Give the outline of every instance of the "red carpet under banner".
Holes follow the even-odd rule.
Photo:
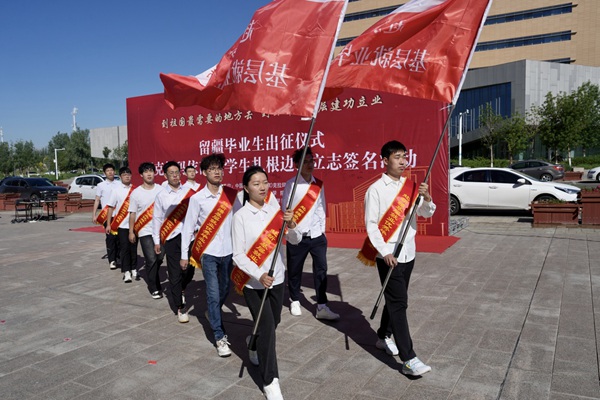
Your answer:
[[[437,253],[442,253],[460,239],[454,236],[444,236],[416,235],[416,247],[418,252]],[[327,233],[328,246],[332,248],[351,248],[360,249],[365,238],[365,233],[350,234],[332,233]],[[73,231],[86,232],[103,233],[105,229],[101,226],[97,225],[98,226],[85,227],[69,230]]]

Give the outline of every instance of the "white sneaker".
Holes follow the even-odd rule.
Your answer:
[[[178,310],[178,321],[181,323],[185,323],[189,322],[189,317],[187,311],[185,311],[182,309],[180,310]]]
[[[325,305],[321,308],[317,307],[316,317],[317,319],[328,320],[338,320],[340,317],[340,315],[332,311]]]
[[[249,360],[253,365],[257,366],[259,365],[259,361],[258,357],[257,352],[256,350],[250,350],[249,348]],[[251,335],[249,335],[248,337],[247,335],[246,341],[247,347],[249,343],[251,338]]]
[[[290,305],[290,313],[294,316],[301,316],[302,313],[299,301],[292,301]]]
[[[431,371],[431,367],[425,364],[417,357],[416,357],[408,361],[403,363],[402,372],[403,374],[408,375],[419,376]]]
[[[138,271],[134,269],[134,270],[131,271],[132,278],[136,280],[137,280],[138,275]]]
[[[385,350],[387,354],[395,356],[397,356],[399,353],[398,349],[394,341],[391,337],[385,337],[384,339],[378,338],[377,342],[376,343],[376,348],[380,349],[381,350]]]
[[[115,261],[111,261],[109,265],[110,269],[112,270],[117,269],[117,265],[116,265]]]
[[[222,357],[229,357],[232,353],[229,347],[230,344],[226,335],[225,336],[216,342],[217,350],[219,356]]]
[[[130,271],[126,271],[123,276],[123,280],[125,283],[129,283],[132,282],[131,272]]]
[[[151,295],[153,299],[161,299],[163,297],[161,292],[159,291],[154,291],[156,292],[152,292]]]
[[[267,400],[283,400],[283,398],[279,384],[279,382],[278,378],[274,378],[271,384],[267,385],[263,387],[264,393]]]

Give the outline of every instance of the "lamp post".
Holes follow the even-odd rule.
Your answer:
[[[467,115],[469,114],[469,110],[467,110],[464,112],[459,113],[458,139],[459,143],[458,144],[458,162],[459,166],[462,166],[462,147],[463,129],[463,125],[462,121],[463,115]]]
[[[65,148],[56,149],[56,148],[54,149],[55,155],[54,161],[55,163],[55,176],[57,181],[58,179],[59,174],[58,170],[58,167],[57,152],[65,150]]]

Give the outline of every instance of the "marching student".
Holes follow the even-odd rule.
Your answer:
[[[123,282],[130,283],[132,279],[137,277],[137,240],[133,244],[129,240],[129,210],[130,196],[134,188],[131,182],[132,175],[131,170],[127,167],[121,167],[119,171],[120,182],[115,187],[108,202],[108,217],[106,229],[107,234],[117,235],[120,249],[121,271],[123,274]]]
[[[358,256],[359,260],[368,265],[376,265],[382,285],[391,267],[392,269],[390,279],[384,290],[385,304],[383,308],[376,347],[384,349],[390,354],[398,353],[403,362],[402,373],[417,376],[431,371],[431,367],[427,366],[419,359],[414,351],[407,318],[408,296],[408,287],[415,260],[416,217],[410,222],[403,246],[397,259],[394,255],[399,234],[405,228],[412,207],[417,207],[416,214],[428,218],[434,214],[436,207],[433,202],[426,183],[422,183],[417,187],[416,183],[402,175],[407,167],[406,148],[402,143],[394,140],[383,145],[380,153],[387,171],[368,188],[365,197],[365,223],[368,236]],[[424,198],[420,204],[414,204],[419,194]],[[396,343],[391,338],[392,332]]]
[[[117,186],[118,182],[115,178],[115,165],[108,163],[103,166],[103,171],[105,175],[106,179],[97,185],[95,199],[92,214],[92,219],[93,223],[103,225],[106,229],[106,222],[108,218],[108,203],[113,189]],[[110,269],[116,269],[117,267],[116,262],[119,251],[118,240],[117,236],[107,233],[105,239],[105,243],[107,251],[107,256]],[[99,204],[102,210],[98,213]]]
[[[156,168],[154,164],[149,162],[144,162],[139,165],[138,171],[143,180],[142,185],[134,189],[130,197],[129,214],[129,239],[130,243],[140,242],[145,261],[147,280],[147,285],[152,298],[157,299],[162,298],[162,290],[159,275],[159,269],[164,257],[164,250],[159,254],[155,253],[152,235],[152,226],[151,222],[153,217],[154,204],[157,194],[164,189],[159,185],[155,184],[154,179],[156,172]]]
[[[180,264],[183,269],[190,263],[195,267],[201,268],[206,286],[207,305],[208,309],[206,315],[214,335],[218,356],[227,357],[231,355],[228,340],[222,320],[222,308],[230,290],[230,275],[233,269],[232,254],[233,250],[231,234],[232,210],[236,195],[236,190],[222,185],[224,174],[225,155],[221,154],[212,154],[203,158],[200,164],[200,168],[207,181],[206,186],[191,197],[185,220],[183,224],[181,239],[181,257]]]
[[[185,169],[185,175],[187,179],[183,186],[189,188],[193,189],[196,193],[200,188],[200,183],[196,182],[195,177],[196,179],[197,172],[194,166],[192,165],[188,165]]]
[[[269,191],[269,184],[266,172],[259,166],[252,166],[245,171],[243,179],[245,205],[233,215],[233,257],[236,267],[232,275],[232,280],[238,292],[242,292],[255,322],[257,318],[264,292],[267,290],[267,296],[257,329],[256,353],[250,352],[251,363],[259,365],[260,373],[264,383],[263,391],[268,400],[283,399],[279,384],[279,376],[276,353],[276,339],[275,330],[280,321],[283,300],[285,267],[283,262],[282,247],[276,255],[274,252],[283,221],[288,222],[287,240],[292,243],[299,243],[302,237],[293,219],[293,214],[291,210],[282,213],[280,209],[264,201]],[[274,256],[276,260],[273,277],[268,274]]]
[[[314,285],[316,294],[317,306],[315,315],[317,319],[332,320],[337,320],[341,317],[327,307],[327,239],[325,235],[326,219],[326,206],[323,182],[313,176],[314,164],[312,150],[308,147],[303,165],[299,165],[302,157],[303,149],[296,150],[293,155],[293,161],[296,168],[301,170],[293,200],[290,202],[291,193],[295,177],[287,181],[284,190],[282,200],[282,208],[285,212],[285,206],[294,210],[294,219],[298,225],[298,229],[302,234],[302,241],[297,244],[287,243],[287,251],[288,287],[291,300],[290,307],[290,313],[295,316],[301,316],[300,297],[300,292],[303,269],[306,258],[310,254],[313,262],[312,267]]]
[[[163,245],[167,262],[168,276],[172,301],[177,310],[177,316],[180,323],[189,323],[189,317],[186,308],[184,292],[188,284],[193,280],[194,268],[180,267],[181,245],[181,231],[191,196],[195,193],[193,189],[184,188],[180,180],[180,165],[174,161],[169,161],[163,165],[163,171],[167,179],[168,184],[156,195],[152,225],[152,233],[155,253],[160,255]]]

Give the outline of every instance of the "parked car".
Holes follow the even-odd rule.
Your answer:
[[[54,185],[52,182],[45,178],[10,177],[7,177],[0,182],[0,193],[20,193],[22,199],[36,202],[43,199],[56,197],[58,193],[68,193],[66,188]]]
[[[102,176],[94,174],[76,176],[68,187],[68,193],[82,193],[82,199],[95,199],[96,195],[96,189],[97,185],[105,180],[105,176]]]
[[[508,167],[545,182],[559,179],[563,179],[565,170],[563,166],[559,164],[555,164],[539,160],[527,160],[514,163]]]
[[[528,210],[533,201],[555,199],[567,201],[576,201],[579,188],[571,185],[553,182],[543,182],[531,177],[508,168],[469,168],[469,169],[450,170],[450,212],[453,216],[462,209]]]
[[[587,174],[587,179],[590,180],[595,180],[600,182],[600,166],[598,167],[596,167],[589,170]]]

